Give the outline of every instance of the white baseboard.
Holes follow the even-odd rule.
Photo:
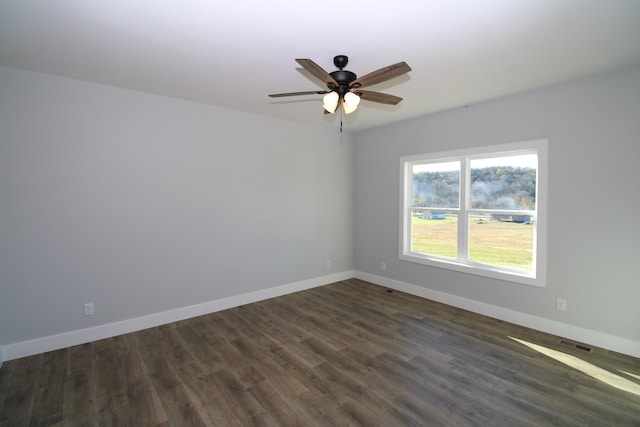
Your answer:
[[[353,270],[343,272],[270,288],[229,297],[149,315],[88,328],[6,345],[0,348],[0,367],[2,362],[64,348],[89,342],[133,332],[223,310],[304,290],[352,278],[356,275]]]
[[[640,342],[635,341],[543,318],[453,295],[372,274],[356,271],[355,278],[403,292],[487,316],[561,337],[636,357],[640,357]]]
[[[356,278],[393,289],[519,325],[573,340],[636,357],[640,357],[640,343],[627,339],[503,308],[372,274],[356,271],[346,271],[338,273],[212,301],[103,325],[6,345],[0,348],[0,367],[3,362],[133,332],[227,309],[352,278]]]

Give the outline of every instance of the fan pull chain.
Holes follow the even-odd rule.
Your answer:
[[[341,107],[340,112],[340,133],[344,132],[343,131],[343,110]]]

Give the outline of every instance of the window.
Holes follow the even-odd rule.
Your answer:
[[[407,157],[401,159],[403,178],[402,183],[401,259],[414,262],[538,286],[544,286],[545,246],[545,220],[547,141],[532,141],[529,142]]]

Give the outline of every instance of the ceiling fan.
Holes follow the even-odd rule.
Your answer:
[[[392,105],[398,104],[403,98],[392,95],[372,91],[362,90],[362,88],[383,82],[405,74],[412,70],[404,61],[374,71],[359,78],[352,72],[343,69],[348,63],[348,57],[344,55],[336,55],[332,61],[339,70],[329,73],[310,59],[296,59],[297,63],[314,76],[325,83],[329,90],[270,94],[269,97],[281,97],[318,94],[324,94],[323,103],[325,113],[334,113],[342,103],[345,114],[349,114],[356,110],[361,99],[369,101]]]

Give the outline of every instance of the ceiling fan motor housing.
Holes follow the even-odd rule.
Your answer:
[[[348,92],[350,87],[351,82],[355,81],[358,77],[354,73],[343,69],[348,63],[348,57],[345,55],[338,55],[333,58],[334,65],[340,70],[329,73],[338,85],[336,88],[332,84],[328,86],[330,90],[335,90],[341,97]]]
[[[343,95],[348,92],[350,87],[350,83],[356,80],[357,76],[352,72],[345,70],[340,70],[329,73],[332,78],[338,83],[338,87],[333,87],[329,86],[330,89],[337,91],[339,95]]]

